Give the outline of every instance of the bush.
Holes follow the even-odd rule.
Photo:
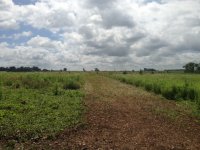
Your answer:
[[[24,76],[26,77],[22,77],[21,81],[23,86],[28,89],[38,89],[43,88],[49,86],[49,82],[48,80],[44,80],[43,78],[35,76]]]
[[[5,86],[12,86],[12,84],[13,84],[11,79],[7,79],[4,83]]]
[[[161,92],[161,88],[158,84],[154,84],[153,87],[153,92],[157,94],[160,94]]]
[[[128,71],[124,71],[121,73],[125,74],[128,74]]]
[[[70,80],[66,82],[63,87],[65,90],[69,90],[67,89],[71,90],[75,90],[80,89],[80,85],[77,81],[73,80]]]
[[[3,98],[3,93],[1,85],[0,86],[0,100],[4,99]]]
[[[15,83],[11,86],[15,89],[21,88],[20,87],[20,83],[18,82]]]
[[[184,100],[191,99],[189,100],[194,100],[198,98],[198,94],[197,91],[192,88],[186,87],[186,86],[182,88],[181,91],[181,96]]]
[[[147,91],[151,91],[152,89],[152,84],[145,84],[145,90]]]
[[[124,78],[120,78],[120,81],[126,83],[126,79]]]
[[[137,87],[141,86],[141,81],[136,81],[135,80],[134,85]]]
[[[60,93],[57,83],[53,89],[53,93],[55,96],[60,95]]]
[[[170,100],[174,100],[175,96],[174,92],[172,91],[174,90],[166,89],[162,91],[162,95],[166,98]]]

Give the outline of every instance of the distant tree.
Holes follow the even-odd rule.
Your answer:
[[[44,72],[45,72],[49,71],[46,69],[41,70]],[[52,70],[51,69],[51,71],[52,71]]]
[[[35,66],[31,67],[26,67],[22,66],[18,68],[14,66],[10,66],[12,67],[0,67],[0,71],[15,72],[28,72],[37,71],[41,71],[41,69],[40,68]]]
[[[98,73],[100,70],[97,68],[95,68],[95,72]]]
[[[33,66],[32,69],[34,71],[41,71],[41,69],[39,67],[35,66]]]
[[[149,72],[157,71],[155,69],[151,68],[144,68],[144,71]]]
[[[13,71],[12,72],[16,71],[16,67],[14,66],[10,67],[9,66],[9,71]]]
[[[62,70],[66,72],[67,70],[67,68],[65,68]]]
[[[185,72],[190,73],[194,73],[195,72],[197,67],[198,67],[198,64],[197,64],[193,62],[190,62],[188,63],[184,66],[182,67],[185,68]]]
[[[197,66],[197,72],[200,73],[200,62]]]
[[[86,72],[85,68],[83,68],[83,72]]]

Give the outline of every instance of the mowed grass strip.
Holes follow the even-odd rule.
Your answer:
[[[82,116],[84,110],[82,98],[83,98],[84,94],[81,89],[81,87],[84,83],[83,79],[79,74],[57,73],[0,73],[0,136],[1,140],[9,140],[11,139],[21,141],[33,139],[45,138],[51,137],[68,127],[71,127],[81,122]]]
[[[167,99],[171,100],[175,100],[185,105],[189,105],[193,111],[194,114],[200,117],[200,75],[196,74],[179,74],[171,73],[169,74],[165,73],[161,74],[161,73],[154,74],[146,73],[142,74],[136,73],[129,74],[113,73],[115,74],[110,74],[109,76],[122,82],[133,85],[137,87],[141,87],[145,90],[157,94],[161,95]]]

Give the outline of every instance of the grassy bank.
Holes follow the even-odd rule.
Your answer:
[[[126,75],[118,73],[114,73],[116,74],[111,74],[110,77],[111,77],[125,83],[133,85],[137,87],[141,87],[147,91],[154,92],[155,94],[159,94],[166,98],[170,100],[183,101],[185,101],[182,103],[186,104],[191,105],[197,114],[200,115],[200,75],[194,74],[148,74],[150,73],[140,74],[135,73],[133,74],[126,74]]]
[[[82,99],[84,95],[82,91],[81,92],[81,87],[84,83],[83,79],[78,74],[56,73],[0,73],[0,138],[3,139],[25,140],[30,139],[37,139],[43,137],[51,137],[60,131],[61,131],[67,127],[70,127],[77,124],[81,121],[82,114],[84,110],[83,105]]]

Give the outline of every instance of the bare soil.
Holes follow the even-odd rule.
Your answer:
[[[67,129],[63,132],[53,139],[45,139],[33,142],[34,141],[16,145],[16,148],[33,149],[80,149],[84,150],[89,149],[122,149],[126,150],[131,149],[176,149],[189,149],[196,150],[200,149],[200,124],[196,120],[196,119],[190,116],[180,107],[173,101],[166,100],[160,97],[129,85],[124,84],[109,78],[97,75],[86,76],[85,90],[86,94],[85,101],[86,111],[83,123],[72,129]]]

